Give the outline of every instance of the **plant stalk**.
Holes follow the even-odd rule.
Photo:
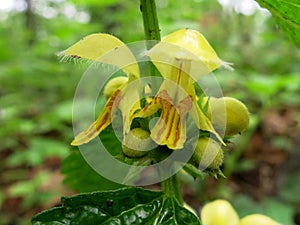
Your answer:
[[[161,182],[161,188],[164,193],[169,197],[174,198],[179,202],[179,204],[183,205],[183,199],[181,194],[180,187],[177,177],[177,175],[176,174]]]
[[[157,16],[155,0],[140,0],[140,9],[142,13],[145,37],[146,40],[155,40],[159,41],[161,40],[160,33],[159,25]],[[147,46],[149,50],[152,46]],[[151,43],[153,42],[148,42]]]
[[[143,22],[146,45],[147,50],[151,49],[155,44],[161,40],[159,25],[156,8],[155,0],[140,0],[140,9],[142,13]],[[149,61],[145,63],[144,74],[148,76],[161,76],[151,61]],[[159,86],[157,80],[152,80],[152,89],[153,93],[157,93]]]

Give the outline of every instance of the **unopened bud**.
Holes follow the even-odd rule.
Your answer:
[[[212,121],[213,125],[216,125],[218,128],[225,127],[225,136],[230,136],[238,134],[245,130],[248,127],[250,118],[248,110],[246,106],[240,101],[234,98],[230,97],[223,97],[221,98],[211,98],[208,102],[207,110],[206,114]],[[202,106],[207,100],[206,96],[202,102]]]
[[[222,165],[223,161],[223,150],[222,150],[220,145],[216,141],[212,139],[207,137],[203,137],[198,140],[194,154],[195,157],[198,163],[200,168],[207,168],[216,169],[220,167]]]
[[[106,85],[104,89],[104,95],[106,99],[110,98],[116,91],[119,88],[123,85],[128,81],[128,79],[127,77],[119,76],[121,77],[117,77],[110,80]]]
[[[123,153],[129,157],[134,157],[132,158],[140,157],[144,156],[147,152],[148,149],[151,144],[152,140],[150,137],[150,132],[146,131],[141,128],[134,128],[127,134],[122,145]]]

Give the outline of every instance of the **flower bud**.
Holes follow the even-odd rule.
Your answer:
[[[238,225],[280,225],[280,224],[268,217],[260,214],[254,214],[247,216],[241,219]]]
[[[222,165],[223,161],[223,150],[222,150],[220,145],[216,141],[212,139],[207,137],[203,137],[198,140],[197,144],[195,149],[194,156],[200,168],[208,168],[215,169],[219,168]]]
[[[116,77],[110,80],[109,80],[104,89],[104,95],[106,99],[110,98],[117,89],[119,88],[128,81],[128,79],[127,77],[119,76],[121,77]]]
[[[201,220],[203,225],[238,225],[239,221],[239,218],[236,212],[232,206],[228,201],[224,200],[216,200],[214,201],[209,203],[204,206],[201,211]],[[253,225],[255,224],[256,225],[254,222]]]
[[[225,136],[229,136],[237,134],[242,132],[248,127],[249,123],[249,113],[247,107],[240,101],[234,98],[230,97],[221,97],[223,98],[213,99],[209,101],[209,107],[207,113],[208,117],[212,119],[212,123],[220,128],[225,126]]]
[[[124,141],[122,145],[123,153],[129,157],[131,157],[135,158],[144,156],[147,152],[148,149],[151,144],[152,140],[150,137],[150,132],[146,131],[141,128],[134,128],[125,136]]]

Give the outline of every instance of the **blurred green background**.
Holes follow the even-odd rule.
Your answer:
[[[63,184],[64,175],[61,174],[61,161],[66,158],[68,163],[72,162],[70,144],[73,136],[72,127],[72,100],[78,81],[88,65],[84,63],[61,63],[57,54],[90,33],[103,32],[115,35],[125,42],[142,41],[144,34],[138,0],[1,0],[0,5],[0,154],[0,224],[22,225],[28,224],[31,217],[39,211],[59,204],[61,195],[70,195],[79,191],[95,190],[97,186],[83,184],[69,177]],[[264,213],[286,225],[300,224],[300,143],[299,114],[300,102],[300,51],[278,27],[275,21],[267,11],[260,8],[255,1],[249,0],[238,1],[232,0],[191,0],[187,1],[173,0],[157,0],[158,14],[162,36],[178,29],[188,27],[201,31],[222,59],[234,63],[235,71],[217,70],[215,74],[226,96],[236,97],[246,103],[251,113],[251,125],[243,135],[236,137],[223,166],[226,179],[209,178],[202,181],[194,181],[183,174],[181,177],[183,182],[182,190],[186,201],[196,209],[207,201],[219,198],[229,199],[242,217],[249,213]],[[87,167],[85,177],[96,176],[86,165],[81,167]]]

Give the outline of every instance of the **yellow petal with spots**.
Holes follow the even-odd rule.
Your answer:
[[[71,145],[76,146],[78,146],[87,143],[93,139],[100,134],[100,132],[110,125],[112,118],[113,113],[113,108],[114,104],[118,105],[120,89],[119,91],[118,89],[111,97],[106,104],[103,111],[99,116],[96,121],[92,124],[85,130],[78,134],[75,138],[71,143]]]
[[[192,101],[189,95],[184,99],[179,102],[177,106],[173,105],[171,102],[164,100],[169,97],[167,91],[162,91],[158,96],[162,109],[161,115],[158,121],[155,125],[151,131],[151,136],[154,141],[160,145],[167,145],[171,149],[175,150],[183,148],[184,144],[186,140],[186,115],[192,106]]]
[[[182,60],[173,63],[178,63],[178,68],[176,67],[169,66],[169,71],[167,75],[169,79],[164,81],[161,86],[159,90],[167,90],[168,93],[172,100],[174,105],[176,105],[185,98],[188,94],[194,103],[194,106],[189,112],[194,121],[199,129],[213,133],[221,143],[225,145],[221,136],[217,133],[208,117],[202,112],[197,103],[197,97],[195,91],[194,85],[193,84],[193,80],[189,77],[187,73],[183,71],[184,67],[187,71],[190,67],[191,61]]]
[[[155,113],[158,109],[162,109],[160,117],[154,126],[151,130],[151,137],[157,144],[162,145],[167,145],[168,148],[175,150],[183,148],[184,144],[186,140],[186,115],[192,106],[192,99],[188,95],[177,104],[179,105],[174,105],[174,101],[171,97],[166,90],[161,90],[155,98],[147,105],[140,111],[134,117],[147,117]]]
[[[94,123],[90,125],[87,129],[77,135],[70,145],[76,146],[81,145],[87,143],[99,135],[102,130],[109,126],[113,119],[113,116],[118,108],[122,112],[123,124],[123,131],[124,137],[129,130],[130,130],[130,126],[133,119],[134,112],[140,109],[139,95],[138,88],[139,83],[138,81],[134,83],[136,88],[132,88],[128,83],[117,89],[115,93],[109,98],[102,112]]]
[[[139,69],[134,56],[130,50],[122,41],[117,38],[113,36],[108,34],[99,33],[97,34],[92,34],[85,37],[81,40],[70,47],[63,52],[63,57],[72,57],[77,59],[81,58],[100,62],[108,64],[114,65],[124,70],[127,74],[131,76],[139,77]]]

